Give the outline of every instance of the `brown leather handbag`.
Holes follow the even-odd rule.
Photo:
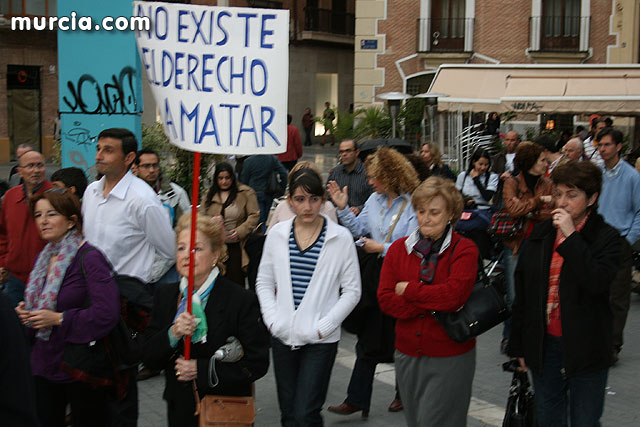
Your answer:
[[[255,392],[254,385],[252,385],[252,396],[245,397],[237,396],[205,395],[201,400],[195,388],[195,381],[194,384],[194,391],[196,398],[196,415],[199,415],[199,427],[235,427],[252,426],[255,420],[255,402],[254,398]]]

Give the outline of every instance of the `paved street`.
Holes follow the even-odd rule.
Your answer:
[[[633,295],[625,334],[626,344],[620,356],[620,363],[610,370],[604,415],[602,421],[604,426],[627,427],[636,427],[640,425],[640,407],[637,402],[637,397],[640,393],[640,305],[640,296]],[[472,401],[468,421],[468,426],[501,426],[511,376],[501,371],[500,366],[506,359],[499,351],[501,329],[497,327],[478,338],[476,372],[474,381]],[[326,425],[337,426],[365,425],[369,427],[382,426],[405,426],[402,413],[389,413],[386,409],[393,397],[395,376],[393,365],[379,365],[374,385],[371,414],[368,421],[362,421],[358,415],[343,417],[323,411]],[[139,383],[140,405],[140,427],[166,427],[165,404],[161,397],[164,384],[164,377],[157,377]],[[354,351],[355,337],[345,333],[341,341],[338,356],[332,372],[330,387],[325,407],[329,405],[341,403],[344,399],[355,355]],[[268,374],[256,383],[257,426],[279,426],[279,414],[273,373],[271,369]],[[317,147],[305,147],[304,159],[314,161],[325,172],[335,165],[338,146]],[[0,165],[0,179],[5,179],[9,171],[9,165]]]
[[[638,382],[640,375],[640,339],[632,339],[640,335],[640,296],[634,295],[625,334],[627,341],[618,364],[610,371],[602,425],[609,427],[637,427],[640,423],[640,408],[637,402],[637,396],[640,389]],[[500,326],[479,337],[477,349],[477,365],[473,388],[473,397],[468,419],[468,426],[501,426],[510,381],[510,374],[501,372],[500,366],[506,359],[498,350],[501,334]],[[359,425],[371,427],[401,426],[405,425],[402,413],[389,413],[386,409],[394,394],[394,370],[392,365],[379,365],[374,385],[371,414],[368,421],[362,421],[358,414],[344,417],[323,411],[326,426],[344,426]],[[161,397],[164,380],[163,376],[140,382],[140,427],[166,427],[165,404]],[[344,333],[332,374],[326,406],[339,403],[344,400],[354,358],[355,336]],[[256,383],[256,406],[257,410],[256,427],[279,426],[279,414],[273,373],[271,369],[268,374]]]

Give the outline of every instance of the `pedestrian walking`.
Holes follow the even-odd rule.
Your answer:
[[[326,199],[325,189],[322,181],[316,172],[310,169],[300,169],[291,176],[288,202],[296,214],[294,218],[276,224],[267,236],[257,278],[256,289],[264,321],[272,336],[272,353],[282,426],[319,426],[323,424],[321,410],[326,398],[331,372],[337,351],[341,324],[360,299],[360,275],[355,247],[350,232],[319,213]]]

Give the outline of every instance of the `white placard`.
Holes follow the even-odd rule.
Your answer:
[[[136,38],[143,69],[147,76],[163,122],[166,133],[172,143],[184,149],[209,153],[232,154],[272,154],[285,152],[287,142],[287,121],[289,10],[215,7],[168,3],[134,1],[134,16],[147,16],[151,22],[150,31],[137,31]]]

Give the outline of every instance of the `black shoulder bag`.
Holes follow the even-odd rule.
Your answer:
[[[105,337],[99,340],[81,344],[65,343],[61,369],[75,379],[96,386],[115,386],[119,395],[124,392],[122,382],[125,376],[122,372],[139,363],[140,356],[140,347],[137,337],[137,333],[129,328],[121,315],[120,319],[113,330]],[[88,248],[80,254],[80,263],[83,276],[87,281],[87,275],[84,265],[84,256],[95,248]],[[88,295],[84,307],[88,307],[91,303]]]
[[[492,282],[485,273],[480,256],[478,262],[478,272],[477,281],[468,299],[461,308],[454,312],[431,311],[431,313],[443,328],[451,339],[461,343],[473,338],[485,332],[509,318],[511,314],[505,302],[504,298],[498,291]],[[459,241],[459,239],[454,245],[450,253],[449,260],[451,260],[454,251]]]

